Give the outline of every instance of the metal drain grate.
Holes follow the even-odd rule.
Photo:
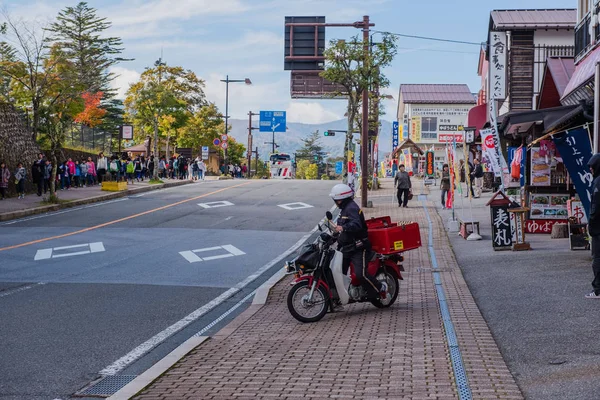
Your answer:
[[[77,396],[101,396],[108,397],[114,394],[136,378],[138,375],[114,375],[112,376],[107,376],[92,386],[78,393],[77,392]]]

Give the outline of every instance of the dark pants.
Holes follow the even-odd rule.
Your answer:
[[[24,196],[25,186],[25,179],[20,179],[17,184],[17,193],[19,194],[23,194]]]
[[[592,236],[591,245],[592,254],[593,258],[592,267],[594,275],[594,278],[592,282],[593,289],[596,294],[600,294],[600,236]]]
[[[441,194],[441,202],[443,207],[447,206],[446,205],[446,197],[449,191],[448,189],[442,189]]]
[[[36,183],[37,185],[37,192],[38,196],[41,196],[42,194],[43,189],[44,185],[44,181],[43,177],[39,178],[38,178]]]
[[[0,188],[0,198],[5,199],[3,198],[7,198],[6,197],[7,188],[1,187]]]
[[[397,192],[397,196],[399,207],[400,205],[406,207],[408,203],[408,200],[410,189],[398,189]]]
[[[357,251],[352,253],[344,254],[344,266],[343,271],[347,271],[349,264],[352,264],[355,276],[362,282],[362,285],[368,293],[369,298],[376,299],[380,297],[379,293],[381,286],[379,282],[375,278],[368,273],[367,268],[368,264],[367,257],[371,251],[363,250],[361,251]]]
[[[46,192],[50,190],[50,185],[51,183],[49,177],[48,179],[44,179],[44,194],[46,193],[48,193]]]
[[[104,176],[106,173],[107,172],[106,169],[98,169],[97,173],[98,183],[102,183],[103,179],[104,181]]]

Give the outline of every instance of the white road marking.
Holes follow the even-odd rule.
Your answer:
[[[233,206],[234,204],[228,201],[217,201],[215,202],[203,203],[199,203],[198,205],[206,209],[211,208],[217,208],[222,207]]]
[[[18,219],[7,222],[0,224],[0,226],[9,225],[22,222],[39,219],[72,212],[76,211],[100,206],[129,200],[126,196],[125,198],[121,198],[113,200],[95,203],[93,204],[80,207],[76,207],[70,208],[66,210],[56,212],[52,212],[32,217]]]
[[[54,258],[59,258],[66,257],[89,254],[93,253],[104,252],[105,250],[104,246],[102,242],[96,242],[92,243],[88,243],[68,246],[57,247],[53,248],[41,249],[37,250],[34,261],[44,260]],[[55,254],[56,251],[69,250],[79,248],[87,248],[88,249],[81,251]]]
[[[282,253],[272,261],[262,267],[256,272],[245,279],[210,302],[194,311],[179,321],[164,330],[140,345],[127,354],[116,361],[99,372],[101,376],[115,375],[172,335],[185,327],[219,305],[238,292],[265,272],[283,260],[285,256],[297,250],[313,234],[318,230],[318,224],[314,229],[306,234],[297,242],[286,251]],[[336,207],[331,208],[331,213]]]
[[[0,298],[9,296],[17,293],[37,287],[46,283],[42,282],[38,282],[38,283],[20,287],[16,288],[17,289],[8,290],[1,292],[0,293]]]
[[[294,202],[296,203],[291,203],[279,205],[277,206],[288,210],[297,210],[302,209],[313,208],[314,206],[305,203],[299,202]]]
[[[232,257],[237,256],[245,255],[246,253],[240,250],[232,245],[223,245],[214,247],[199,249],[188,251],[183,251],[178,254],[182,255],[189,263],[194,263],[198,262],[207,261]],[[220,250],[224,250],[228,253],[222,254],[200,258],[196,253],[210,252]]]
[[[225,221],[229,221],[229,220],[233,219],[233,216],[230,216],[226,218]]]

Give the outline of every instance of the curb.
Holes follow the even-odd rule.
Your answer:
[[[126,400],[136,395],[168,370],[176,363],[195,348],[210,338],[206,336],[199,336],[201,337],[192,336],[166,356],[125,386],[107,399],[110,400]]]
[[[285,270],[281,269],[277,272],[268,280],[257,289],[254,297],[251,305],[262,305],[266,304],[267,299],[271,289],[286,276]]]
[[[44,206],[4,213],[0,213],[0,222],[7,221],[33,215],[42,214],[48,212],[61,210],[62,209],[76,207],[82,205],[105,201],[128,196],[136,193],[140,193],[167,188],[181,186],[191,184],[193,181],[182,181],[180,182],[170,182],[162,184],[149,186],[135,189],[90,197],[87,198],[74,200],[67,203]]]

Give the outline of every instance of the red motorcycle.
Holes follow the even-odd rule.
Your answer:
[[[367,292],[354,273],[353,264],[350,265],[349,274],[343,273],[343,253],[333,248],[337,241],[338,234],[329,229],[329,232],[322,232],[315,242],[305,247],[304,251],[294,260],[286,263],[287,273],[296,275],[287,298],[288,310],[300,322],[315,322],[323,318],[329,309],[333,311],[334,305],[343,305],[358,302],[369,302],[379,308],[386,308],[394,304],[399,293],[399,281],[403,279],[401,273],[404,269],[402,252],[421,246],[418,224],[412,223],[399,225],[391,222],[389,217],[368,220],[369,237],[374,251],[367,267],[369,273],[379,281],[386,281],[388,288],[388,295],[384,298],[373,299],[368,296]],[[333,216],[328,211],[327,217],[330,222]]]

